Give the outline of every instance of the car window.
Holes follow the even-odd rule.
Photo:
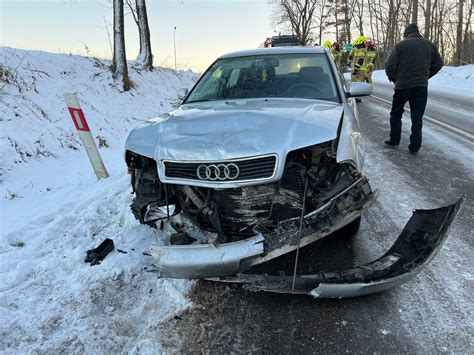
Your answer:
[[[284,97],[314,99],[319,99],[339,102],[339,98],[334,80],[328,60],[324,54],[312,53],[294,53],[292,54],[284,54],[262,55],[219,59],[208,69],[202,78],[192,90],[185,103],[202,101],[271,97]]]
[[[230,88],[236,85],[240,75],[240,69],[233,69],[229,77],[228,84],[227,82],[227,87]]]
[[[337,73],[339,77],[339,79],[342,84],[344,89],[347,91],[349,90],[349,83],[346,79],[342,70],[338,70]]]

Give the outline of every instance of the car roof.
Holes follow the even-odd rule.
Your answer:
[[[318,46],[313,47],[293,46],[289,46],[287,47],[280,47],[260,48],[248,50],[238,51],[228,53],[221,56],[218,58],[227,58],[249,56],[257,55],[276,54],[295,54],[300,53],[304,54],[309,53],[325,53],[325,48]]]

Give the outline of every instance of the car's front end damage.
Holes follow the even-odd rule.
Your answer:
[[[371,190],[366,179],[362,178],[357,181],[323,205],[304,216],[300,235],[300,215],[277,221],[272,221],[271,225],[266,223],[259,226],[250,226],[246,228],[252,228],[252,232],[243,234],[234,234],[232,239],[227,242],[217,240],[213,243],[178,246],[167,246],[151,245],[151,255],[157,259],[161,275],[165,277],[195,279],[231,275],[243,272],[252,266],[260,264],[295,250],[298,246],[303,247],[353,222],[359,218],[362,212],[372,204],[376,196]],[[278,214],[273,218],[278,218]]]
[[[333,272],[319,272],[300,274],[295,276],[243,273],[217,279],[215,281],[240,283],[250,290],[283,293],[308,294],[318,298],[343,298],[360,296],[383,291],[400,285],[408,281],[418,274],[431,260],[438,253],[447,237],[448,230],[463,204],[465,198],[463,197],[453,204],[436,209],[428,210],[415,210],[412,216],[398,238],[390,249],[381,257],[371,262],[356,266],[350,269]]]
[[[362,213],[375,202],[379,191],[372,189],[366,177],[362,174],[364,145],[358,126],[357,110],[353,102],[338,99],[337,91],[343,88],[334,86],[334,98],[325,100],[287,97],[239,98],[224,100],[190,100],[175,111],[134,130],[127,139],[125,156],[135,196],[131,208],[135,216],[141,223],[155,227],[161,223],[167,223],[177,231],[171,237],[150,246],[150,253],[156,260],[157,269],[162,277],[211,280],[243,283],[252,289],[279,292],[309,293],[321,297],[347,297],[383,290],[401,283],[415,272],[437,252],[461,203],[440,212],[429,212],[428,216],[439,215],[439,221],[428,224],[427,218],[416,218],[414,229],[409,229],[385,256],[371,264],[339,273],[319,273],[283,275],[277,271],[257,273],[254,268],[296,250],[295,271],[299,249],[335,232],[351,235],[357,232]],[[264,65],[258,63],[255,70],[285,64],[285,56],[264,59]],[[280,90],[286,95],[309,85],[293,82],[295,75],[289,73],[289,88]],[[226,61],[221,72],[231,67]],[[269,75],[263,70],[258,76]]]

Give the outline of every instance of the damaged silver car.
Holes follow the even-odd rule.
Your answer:
[[[152,244],[150,250],[162,277],[195,279],[206,278],[218,281],[244,283],[251,289],[278,292],[305,293],[320,297],[350,297],[384,290],[406,281],[436,254],[443,242],[448,228],[462,204],[461,200],[450,206],[436,210],[416,212],[395,244],[383,257],[369,264],[336,273],[296,273],[299,249],[336,231],[351,236],[358,231],[362,213],[373,204],[378,195],[362,172],[364,160],[364,141],[360,132],[355,97],[370,95],[373,87],[365,83],[352,83],[348,86],[336,68],[329,52],[319,47],[263,48],[232,53],[219,57],[201,77],[191,90],[180,90],[181,106],[176,110],[151,120],[146,126],[134,129],[127,139],[125,156],[135,196],[131,208],[139,222],[155,227],[164,220],[178,232],[158,245]],[[253,267],[294,251],[295,266],[293,275],[252,272]]]

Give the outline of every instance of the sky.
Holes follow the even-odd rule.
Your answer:
[[[236,50],[255,48],[267,37],[274,35],[274,29],[271,24],[271,15],[272,9],[267,0],[147,0],[148,15],[155,66],[174,67],[174,53],[173,38],[175,26],[177,62],[178,69],[189,69],[200,72],[206,69],[219,55]],[[106,27],[112,37],[112,0],[0,0],[0,45],[11,47],[94,56],[102,58],[112,58],[112,52]],[[127,15],[125,23],[127,59],[136,59],[139,49],[138,32],[131,15]]]

